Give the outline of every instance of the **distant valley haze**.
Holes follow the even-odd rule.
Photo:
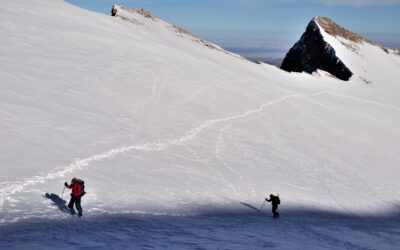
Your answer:
[[[177,0],[101,0],[97,1],[87,0],[67,0],[67,2],[84,8],[109,15],[113,4],[117,3],[128,8],[144,8],[160,18],[182,27],[194,34],[206,40],[214,43],[229,51],[239,54],[253,61],[261,60],[274,65],[279,65],[285,55],[294,43],[298,40],[307,24],[315,16],[327,16],[339,24],[375,42],[380,43],[392,49],[400,49],[400,32],[398,28],[400,24],[400,0],[353,0],[349,1],[337,0],[271,0],[267,1],[257,0],[205,0],[199,1]]]

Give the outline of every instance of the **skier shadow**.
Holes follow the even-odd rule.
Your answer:
[[[259,209],[247,203],[240,202],[241,204],[245,206],[255,210],[255,211],[259,212]]]
[[[54,203],[51,205],[54,205],[58,207],[62,212],[69,213],[69,209],[66,205],[66,201],[61,198],[56,194],[52,193],[51,194],[47,193],[42,197],[52,200],[51,201]]]

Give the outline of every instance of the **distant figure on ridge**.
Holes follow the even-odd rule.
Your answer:
[[[280,203],[279,195],[277,196],[272,195],[274,194],[270,194],[270,199],[266,198],[265,200],[269,202],[272,202],[272,211],[274,218],[279,218],[279,213],[277,212],[278,206]]]
[[[69,203],[68,206],[72,215],[74,215],[75,211],[73,207],[75,203],[75,206],[78,212],[78,216],[80,217],[82,216],[81,197],[86,193],[84,190],[84,181],[76,178],[72,178],[70,186],[66,181],[65,183],[65,187],[69,188],[67,189],[72,189],[71,198]]]

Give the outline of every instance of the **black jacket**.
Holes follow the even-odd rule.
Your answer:
[[[278,196],[272,196],[271,199],[266,198],[265,200],[269,202],[272,202],[272,205],[275,206],[279,205],[280,204],[280,200]]]

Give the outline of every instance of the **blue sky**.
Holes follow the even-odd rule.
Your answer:
[[[327,16],[339,24],[352,31],[360,34],[375,42],[381,43],[391,48],[400,48],[400,0],[255,0],[67,0],[67,2],[102,13],[109,14],[113,4],[118,3],[129,8],[145,8],[160,18],[183,27],[195,34],[205,39],[216,43],[221,46],[242,54],[259,55],[265,54],[270,57],[280,57],[300,38],[312,16]]]

